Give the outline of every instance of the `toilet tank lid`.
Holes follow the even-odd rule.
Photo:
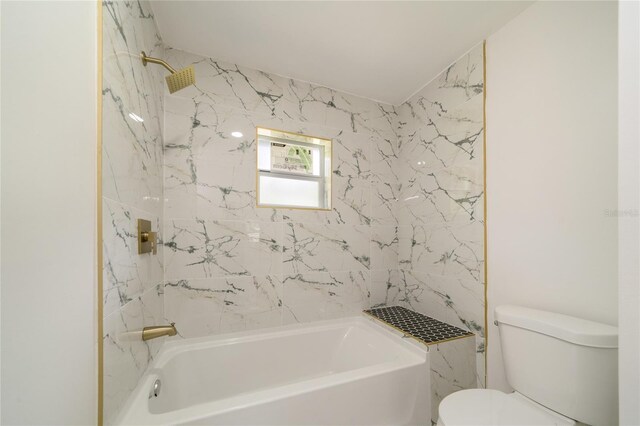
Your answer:
[[[618,348],[618,328],[613,326],[566,315],[511,305],[502,305],[495,308],[495,318],[497,322],[529,330],[554,337],[572,343],[585,346],[604,348]]]

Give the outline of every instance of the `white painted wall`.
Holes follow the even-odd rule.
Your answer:
[[[497,327],[493,326],[493,310],[499,304],[515,304],[558,312],[612,324],[617,324],[617,219],[606,215],[606,210],[617,210],[617,7],[615,2],[537,2],[487,40],[487,111],[488,291],[489,336],[488,349],[488,387],[509,390],[504,377]]]
[[[2,235],[1,366],[2,424],[94,424],[96,420],[96,251],[96,68],[97,2],[3,2],[1,21],[2,148],[1,161]]]
[[[640,425],[640,245],[640,219],[638,215],[640,208],[640,150],[638,144],[640,140],[640,76],[640,2],[621,2],[619,6],[619,136],[619,179],[618,183],[619,197],[618,203],[620,211],[630,213],[619,220],[619,325],[620,332],[619,365],[620,425]]]

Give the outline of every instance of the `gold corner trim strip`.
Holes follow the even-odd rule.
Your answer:
[[[454,337],[433,342],[427,342],[414,335],[407,332],[392,324],[377,317],[366,311],[362,312],[375,320],[384,324],[389,327],[418,342],[426,346],[430,346],[437,345],[443,343],[470,337],[475,337],[475,334],[470,332],[466,335]]]
[[[96,142],[97,154],[96,158],[97,172],[96,191],[97,197],[96,203],[97,213],[96,217],[97,227],[97,319],[98,347],[97,362],[97,389],[98,398],[97,405],[97,425],[102,426],[104,414],[104,370],[103,337],[104,328],[103,309],[103,238],[102,197],[102,132],[103,124],[102,119],[103,105],[102,101],[103,71],[103,24],[102,1],[97,0],[97,92],[97,137]]]
[[[467,338],[474,338],[475,340],[475,333],[471,333],[466,335],[454,337],[429,343],[423,343],[427,346],[438,345],[444,343],[462,339]]]
[[[488,233],[487,228],[487,121],[486,117],[487,81],[486,77],[487,73],[486,68],[486,39],[483,42],[483,194],[483,198],[484,242],[483,246],[484,262],[484,328],[485,332],[484,351],[484,363],[485,367],[484,382],[485,388],[487,387],[488,369],[488,350],[489,340],[488,317],[488,274],[487,237]]]

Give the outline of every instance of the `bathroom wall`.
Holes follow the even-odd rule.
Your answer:
[[[484,260],[483,105],[483,45],[479,44],[449,67],[401,106],[399,112],[400,157],[398,166],[401,189],[398,209],[399,271],[397,277],[386,290],[385,301],[390,304],[401,304],[414,310],[475,333],[477,358],[476,369],[478,386],[484,386],[485,373],[484,334],[485,321],[484,300]]]
[[[618,211],[617,188],[617,2],[537,2],[487,40],[487,151],[488,253],[489,347],[488,370],[490,387],[509,390],[502,365],[498,330],[492,323],[494,308],[501,304],[514,304],[549,310],[612,324],[617,324],[617,221],[637,220],[637,211]]]
[[[638,165],[640,157],[640,124],[637,119],[640,115],[640,82],[638,78],[640,74],[640,2],[621,2],[618,6],[618,62],[625,65],[618,67],[618,127],[619,131],[618,154],[618,208],[623,211],[628,210],[640,212],[640,171]],[[619,371],[620,425],[640,425],[640,369],[640,335],[640,267],[638,260],[640,256],[640,219],[637,215],[620,221],[618,225],[619,275]]]
[[[436,426],[439,418],[439,405],[445,397],[455,392],[466,389],[478,388],[478,380],[476,372],[477,357],[476,355],[477,337],[469,336],[429,346],[430,379],[431,409],[431,425]]]
[[[163,169],[163,117],[164,69],[156,64],[144,67],[140,59],[140,52],[145,51],[149,56],[164,57],[164,50],[148,1],[134,2],[103,2],[103,149],[102,153],[103,247],[104,371],[104,407],[106,424],[111,423],[132,391],[161,344],[161,339],[142,343],[140,331],[143,327],[163,323],[163,254],[161,246],[157,255],[147,254],[139,255],[137,243],[137,218],[152,220],[152,230],[162,231]]]
[[[167,60],[177,67],[195,65],[196,85],[165,97],[165,240],[165,314],[168,320],[175,321],[181,337],[188,337],[326,319],[358,314],[365,308],[384,302],[380,295],[390,277],[396,274],[398,248],[396,202],[398,187],[395,164],[397,157],[396,108],[325,88],[168,48]],[[320,211],[256,208],[255,194],[256,176],[256,126],[279,129],[333,139],[332,211]],[[230,137],[231,131],[241,131],[243,138]]]
[[[52,2],[1,2],[1,84],[2,88],[1,165],[2,282],[1,377],[1,424],[6,425],[87,425],[96,423],[97,402],[96,243],[96,198],[97,12],[97,2]]]

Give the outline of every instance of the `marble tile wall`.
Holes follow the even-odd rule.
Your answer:
[[[305,83],[168,48],[167,57],[177,66],[195,65],[197,77],[196,85],[165,98],[165,308],[168,318],[181,324],[181,336],[186,337],[352,315],[367,307],[400,304],[477,333],[479,385],[484,381],[483,171],[482,167],[483,73],[481,44],[454,64],[411,99],[399,107],[388,106]],[[334,139],[333,210],[328,212],[255,208],[255,126],[275,128]],[[238,140],[229,135],[234,130],[245,135]]]
[[[399,186],[396,164],[398,157],[397,113],[394,107],[340,93],[333,90],[168,48],[167,60],[178,68],[194,64],[197,85],[165,97],[164,196],[165,314],[168,320],[175,321],[182,338],[354,315],[371,306],[372,289],[386,277],[397,275],[398,255],[398,223],[397,201]],[[320,211],[256,208],[256,125],[333,139],[332,211]],[[245,135],[239,139],[231,136],[234,130]]]
[[[483,47],[481,43],[453,64],[418,93],[398,108],[400,192],[397,215],[399,224],[397,233],[399,270],[388,276],[380,275],[375,279],[386,283],[386,288],[378,286],[376,297],[380,303],[398,304],[476,333],[476,342],[478,386],[484,386],[485,356],[484,343],[485,329],[484,295],[483,138]]]
[[[476,358],[475,353],[476,344],[475,339],[471,336],[429,346],[429,355],[431,386],[431,422],[432,426],[437,424],[439,413],[438,408],[442,400],[447,396],[457,391],[477,387]]]
[[[164,48],[156,27],[152,11],[147,1],[103,2],[103,174],[102,178],[103,233],[104,383],[105,424],[111,424],[159,348],[160,341],[142,342],[140,331],[145,326],[163,323],[163,255],[161,247],[156,255],[137,255],[137,218],[152,220],[154,230],[163,231],[163,100],[164,88],[163,69],[156,66],[143,67],[139,54],[143,50],[152,56],[164,57]]]

